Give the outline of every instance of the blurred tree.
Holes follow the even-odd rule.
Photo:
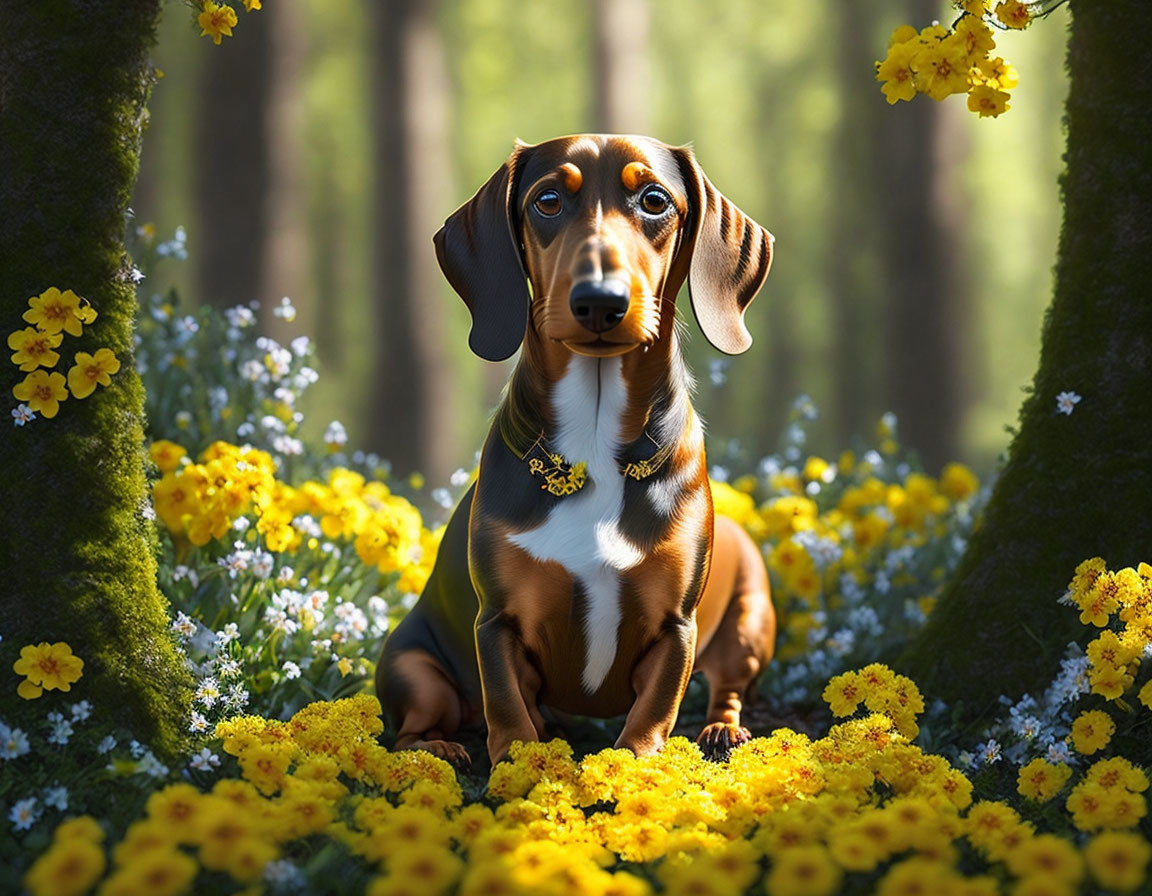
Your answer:
[[[441,323],[443,312],[440,276],[430,249],[431,236],[442,224],[447,204],[443,199],[448,179],[448,85],[442,44],[436,21],[439,0],[388,0],[370,3],[374,94],[372,117],[375,145],[374,229],[377,243],[374,255],[375,339],[376,347],[369,416],[369,447],[389,459],[402,474],[420,470],[435,481],[443,479],[460,461],[453,437],[453,390]]]
[[[1152,224],[1152,151],[1147,124],[1152,101],[1152,58],[1145,50],[1152,35],[1152,21],[1142,0],[1121,0],[1107,5],[1071,0],[1072,21],[1067,56],[1070,87],[1065,109],[1067,151],[1062,179],[1063,216],[1053,298],[1045,319],[1039,365],[1004,467],[982,523],[959,570],[901,665],[932,695],[963,702],[969,718],[991,710],[1000,694],[1016,696],[1050,682],[1067,643],[1084,633],[1076,611],[1057,603],[1079,562],[1098,554],[1114,569],[1152,558],[1152,414],[1147,403],[1152,390]],[[1083,396],[1068,415],[1058,410],[1058,396],[1067,391]]]
[[[199,301],[220,308],[245,304],[259,297],[265,242],[268,238],[269,138],[265,124],[270,91],[273,39],[269,23],[263,21],[208,49],[212,51],[201,69],[192,157],[194,169],[193,193],[198,219],[191,235]]]
[[[63,368],[73,352],[110,348],[123,365],[110,384],[86,398],[66,400],[53,420],[41,417],[0,439],[1,567],[4,573],[3,623],[5,646],[65,640],[85,663],[84,674],[71,693],[119,716],[138,738],[175,753],[190,706],[189,678],[168,631],[167,603],[156,587],[154,526],[144,512],[149,503],[142,448],[143,390],[132,363],[132,334],[136,305],[131,263],[123,244],[126,208],[137,171],[146,100],[155,76],[148,58],[159,12],[159,0],[101,0],[87,3],[11,3],[4,6],[5,26],[0,35],[0,201],[7,212],[0,216],[0,303],[7,333],[22,327],[28,299],[53,286],[74,291],[88,300],[99,315],[80,337],[69,336],[61,350]],[[12,386],[25,376],[14,365],[4,364],[0,390],[12,402]],[[5,695],[5,715],[21,716]]]
[[[306,205],[306,170],[303,141],[304,126],[302,101],[305,58],[307,50],[302,8],[296,3],[272,3],[256,24],[261,27],[244,29],[244,40],[255,30],[266,31],[273,47],[265,67],[269,84],[263,96],[264,107],[251,110],[258,116],[254,127],[264,133],[265,164],[263,210],[266,233],[258,242],[263,252],[249,263],[259,265],[258,289],[254,296],[261,301],[261,324],[264,331],[282,343],[301,333],[316,334],[319,316],[311,281],[311,242],[307,218],[301,211]],[[297,320],[287,323],[273,313],[285,295],[290,298],[297,312]],[[335,315],[338,309],[325,307],[324,315]]]
[[[648,53],[649,11],[648,0],[595,0],[593,20],[594,34],[594,56],[591,69],[595,84],[592,120],[594,129],[599,132],[647,134],[651,84],[648,71]]]
[[[884,311],[883,395],[900,422],[902,441],[918,452],[927,470],[934,471],[956,456],[964,407],[961,358],[964,354],[966,304],[957,261],[963,223],[955,174],[963,146],[955,116],[969,114],[951,104],[922,102],[903,105],[879,131],[872,177],[877,187],[873,217],[880,235],[883,287],[887,295]],[[909,21],[930,21],[940,13],[939,0],[909,0],[906,13]],[[872,104],[881,103],[874,81],[869,83],[874,92]],[[867,217],[853,219],[856,226]]]
[[[879,167],[876,144],[882,117],[889,118],[887,106],[867,77],[875,58],[870,42],[861,37],[875,32],[876,4],[859,0],[842,6],[835,17],[837,48],[835,60],[840,107],[834,141],[835,168],[829,172],[836,201],[826,209],[831,248],[828,257],[829,293],[832,318],[832,364],[834,368],[834,404],[829,410],[835,424],[837,444],[848,445],[852,438],[866,433],[882,412],[880,373],[881,355],[874,349],[881,341],[886,280],[877,263],[879,233],[901,224],[890,220],[876,221],[876,216],[884,208],[875,174]],[[874,221],[874,226],[860,226],[863,221]]]

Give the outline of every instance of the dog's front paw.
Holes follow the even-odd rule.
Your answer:
[[[696,740],[706,759],[714,761],[726,761],[733,749],[751,739],[751,732],[742,726],[719,722],[715,722],[706,726]]]
[[[424,750],[448,762],[460,770],[468,770],[471,766],[471,759],[465,748],[460,744],[455,742],[437,739],[416,741],[409,745],[406,749]]]

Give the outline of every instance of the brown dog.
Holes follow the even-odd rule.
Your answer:
[[[679,354],[674,302],[686,278],[697,320],[710,343],[726,353],[740,353],[751,344],[742,315],[768,274],[773,238],[712,187],[688,150],[637,137],[586,135],[515,147],[509,159],[434,237],[439,264],[472,313],[471,349],[483,358],[500,361],[524,346],[481,455],[478,479],[452,515],[432,575],[418,603],[387,639],[378,665],[377,690],[389,720],[398,730],[396,748],[422,748],[461,763],[469,757],[452,738],[463,723],[487,721],[489,758],[501,760],[514,740],[538,740],[545,729],[539,705],[598,718],[628,713],[617,744],[643,755],[659,750],[670,734],[692,669],[704,671],[710,686],[710,707],[700,743],[715,755],[750,737],[740,723],[741,702],[774,648],[775,618],[760,550],[734,522],[713,516],[701,425],[690,402],[691,380]]]

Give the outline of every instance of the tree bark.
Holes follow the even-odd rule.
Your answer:
[[[1066,104],[1067,147],[1061,184],[1064,210],[1053,298],[1046,315],[1038,370],[1020,413],[1020,422],[982,524],[951,584],[901,664],[931,695],[964,702],[968,716],[978,716],[1001,694],[1017,696],[1050,682],[1067,642],[1085,634],[1076,611],[1057,603],[1079,562],[1098,554],[1114,569],[1152,558],[1152,346],[1152,159],[1148,113],[1152,105],[1152,58],[1144,51],[1152,37],[1152,23],[1141,0],[1121,0],[1107,5],[1071,0],[1072,22],[1067,58],[1070,88]],[[1072,390],[1083,397],[1069,416],[1057,412],[1057,394]]]
[[[594,57],[592,69],[595,84],[593,118],[596,130],[607,133],[648,133],[649,77],[647,58],[647,40],[649,29],[649,9],[647,0],[595,0],[593,17],[594,35]]]
[[[388,0],[370,4],[372,18],[375,104],[373,111],[376,185],[374,195],[376,250],[373,278],[376,314],[376,347],[369,429],[369,446],[391,461],[397,473],[424,472],[435,482],[443,478],[459,463],[459,452],[454,442],[453,389],[442,329],[444,295],[430,240],[450,209],[443,197],[449,166],[447,152],[448,84],[441,39],[436,27],[436,0]]]
[[[272,43],[268,22],[244,20],[233,38],[225,38],[219,46],[209,46],[210,57],[203,66],[197,107],[193,174],[198,223],[190,238],[196,269],[196,294],[201,302],[223,309],[260,299],[262,263],[268,227],[269,143],[265,121],[271,85]]]
[[[124,248],[125,213],[137,171],[141,136],[153,73],[148,57],[159,12],[159,0],[125,0],[78,3],[31,1],[5,4],[5,26],[0,35],[0,207],[0,304],[7,333],[22,328],[29,298],[53,286],[72,290],[89,301],[99,315],[80,337],[65,336],[56,370],[66,373],[76,352],[109,347],[123,364],[110,383],[85,399],[68,398],[54,419],[39,417],[20,429],[9,428],[0,442],[1,523],[0,568],[3,572],[3,647],[10,669],[14,651],[29,643],[66,641],[86,665],[69,697],[89,700],[162,751],[175,752],[182,740],[182,720],[189,714],[189,679],[169,633],[166,601],[156,588],[155,526],[144,514],[149,504],[142,446],[143,389],[132,363],[132,335],[136,306],[130,260]],[[10,690],[3,696],[6,722],[26,716],[39,726],[44,709],[18,700]],[[5,361],[0,378],[6,409],[17,405],[11,389],[26,375]]]
[[[964,299],[957,261],[962,214],[952,176],[962,144],[956,129],[956,115],[967,114],[954,106],[921,99],[894,110],[893,119],[879,134],[875,172],[877,204],[874,212],[881,225],[884,286],[887,291],[885,318],[883,393],[899,421],[902,442],[916,451],[927,469],[934,472],[954,457],[958,446],[963,404],[961,361],[963,346]],[[936,0],[915,0],[909,6],[911,21],[928,21],[940,12]]]

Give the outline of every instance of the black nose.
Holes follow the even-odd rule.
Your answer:
[[[629,308],[630,284],[622,279],[608,278],[607,279],[582,281],[573,286],[570,295],[570,306],[575,319],[585,328],[594,333],[603,333],[618,325],[624,318]]]

